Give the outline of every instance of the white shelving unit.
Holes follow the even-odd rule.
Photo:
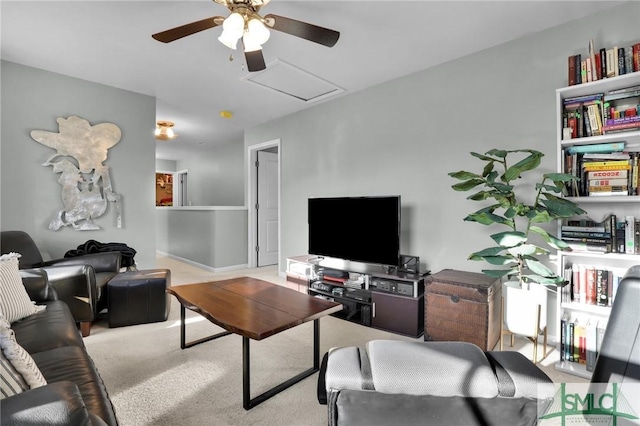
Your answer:
[[[606,93],[612,90],[640,85],[640,71],[616,77],[558,89],[556,93],[557,141],[557,172],[563,172],[563,150],[575,145],[587,145],[625,141],[627,150],[640,151],[640,131],[634,131],[606,134],[601,136],[587,137],[566,140],[562,140],[562,127],[563,99],[573,97],[601,93]],[[582,197],[567,197],[587,211],[587,216],[596,221],[602,221],[610,214],[615,214],[619,222],[626,215],[632,215],[636,218],[640,217],[640,196],[636,195],[624,196]],[[566,267],[575,264],[586,264],[601,268],[625,269],[636,264],[640,264],[640,256],[634,254],[612,253],[607,254],[579,252],[558,252],[558,273],[562,274]],[[611,307],[597,306],[574,302],[563,302],[559,292],[557,298],[557,317],[559,322],[565,313],[581,317],[588,317],[606,321],[610,315]],[[592,373],[586,369],[586,365],[575,362],[564,361],[558,360],[555,365],[556,369],[589,379]],[[560,353],[560,340],[557,344]]]

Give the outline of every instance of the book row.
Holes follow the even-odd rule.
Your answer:
[[[594,317],[585,316],[572,318],[569,314],[565,314],[561,319],[560,328],[560,360],[584,364],[587,371],[593,371],[594,366],[606,331],[607,321],[604,319],[598,319]]]
[[[626,270],[625,268],[600,268],[596,266],[587,264],[575,264],[575,263],[565,268],[564,277],[568,284],[562,288],[561,299],[562,303],[578,303],[588,305],[609,307],[613,305],[619,284]]]
[[[598,196],[621,195],[640,195],[640,152],[632,152],[586,153],[576,152],[570,148],[563,150],[564,166],[564,172],[578,178],[567,186],[565,196]]]
[[[627,215],[622,218],[618,218],[615,214],[611,214],[602,222],[596,223],[585,219],[579,220],[570,220],[561,226],[561,239],[566,243],[572,251],[602,253],[617,253],[632,254],[636,255],[640,254],[640,218]]]
[[[568,56],[568,85],[570,86],[613,77],[633,72],[640,71],[640,43],[636,43],[630,46],[621,47],[617,46],[596,48],[593,38],[589,42],[587,54],[579,54]]]
[[[563,140],[602,135],[636,130],[640,129],[640,86],[634,86],[615,90],[605,93],[597,93],[563,99],[562,119],[563,131]]]

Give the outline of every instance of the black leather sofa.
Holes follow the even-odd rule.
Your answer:
[[[48,281],[46,271],[39,269],[21,271],[23,282],[31,299],[37,303],[47,305],[46,309],[11,324],[18,343],[31,355],[47,382],[45,386],[29,390],[0,401],[0,422],[3,426],[16,425],[87,425],[114,426],[118,424],[115,411],[102,379],[87,351],[68,306],[57,298],[57,293]]]
[[[107,283],[120,272],[122,256],[118,251],[93,253],[63,259],[43,260],[42,254],[29,234],[23,231],[0,231],[0,245],[2,253],[15,252],[20,254],[20,269],[40,268],[46,270],[50,282],[57,292],[59,299],[67,304],[76,322],[80,324],[83,336],[89,336],[91,323],[95,320],[99,312],[106,308],[108,303],[107,294]],[[80,265],[85,266],[80,270],[76,267]]]
[[[318,383],[318,401],[328,406],[328,422],[329,426],[348,425],[386,426],[391,425],[441,425],[448,424],[477,426],[534,425],[538,423],[539,417],[555,406],[553,384],[543,371],[518,352],[484,352],[477,346],[463,342],[416,342],[380,340],[369,342],[366,349],[355,347],[333,348],[324,356]],[[629,269],[620,283],[601,348],[596,362],[589,389],[614,382],[636,413],[640,410],[640,264]]]

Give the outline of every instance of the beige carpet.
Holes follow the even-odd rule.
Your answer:
[[[107,387],[122,426],[169,425],[326,425],[326,407],[318,404],[316,398],[317,373],[247,412],[242,407],[242,338],[233,334],[184,350],[179,349],[179,304],[172,297],[172,309],[168,322],[109,329],[104,321],[97,321],[85,343]],[[251,341],[251,396],[254,397],[275,385],[294,376],[312,366],[312,322],[286,331],[259,342]],[[380,339],[423,340],[412,339],[362,326],[331,317],[321,318],[321,354],[335,346],[365,345],[368,340]],[[278,283],[284,282],[273,267],[214,274],[167,258],[159,258],[158,266],[171,268],[173,285],[246,275],[253,276]],[[222,330],[188,310],[187,340],[193,340]],[[552,365],[557,355],[555,351],[549,351],[547,358],[540,365],[554,380],[576,382],[577,378],[556,372]],[[516,348],[530,357],[531,346],[518,338]]]

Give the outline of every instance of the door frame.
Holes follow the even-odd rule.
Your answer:
[[[278,191],[278,271],[281,271],[281,237],[282,233],[281,218],[281,149],[280,138],[247,146],[247,162],[246,166],[247,174],[247,201],[246,205],[248,214],[248,234],[248,268],[255,268],[257,265],[257,256],[255,250],[257,243],[256,215],[255,206],[257,202],[257,172],[255,166],[258,151],[270,148],[277,147],[278,169],[277,167]]]
[[[182,175],[187,175],[187,180],[188,178],[188,169],[183,169],[185,170],[181,170],[173,172],[174,179],[174,206],[188,206],[189,204],[188,200],[185,200],[185,191],[188,198],[187,186],[188,184],[188,179],[186,185],[183,184],[181,179]],[[176,186],[176,179],[180,183]],[[176,199],[179,199],[178,203],[175,202]]]

